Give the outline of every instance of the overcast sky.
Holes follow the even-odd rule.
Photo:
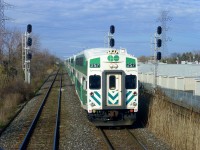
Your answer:
[[[166,38],[167,49],[164,49],[164,54],[168,54],[176,52],[181,53],[187,51],[193,51],[200,50],[200,0],[138,0],[3,0],[7,3],[13,5],[13,7],[5,10],[5,15],[14,20],[10,21],[6,21],[6,27],[16,27],[25,32],[27,24],[32,24],[33,28],[33,33],[40,37],[42,48],[48,48],[51,53],[56,55],[62,59],[66,57],[77,53],[86,48],[104,47],[104,40],[108,32],[111,25],[115,25],[116,31],[114,35],[115,41],[115,48],[126,48],[128,52],[136,56],[146,55],[147,56],[152,55],[152,48],[151,39],[156,31],[157,26],[162,25],[160,20],[162,11],[168,11],[166,22],[167,27]]]

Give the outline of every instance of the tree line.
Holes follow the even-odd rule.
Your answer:
[[[161,62],[171,64],[177,64],[177,61],[180,65],[181,61],[192,62],[200,62],[200,50],[198,51],[189,52],[179,53],[173,53],[166,57],[163,57],[161,60]],[[153,57],[151,56],[141,56],[137,59],[141,62],[144,63],[150,62],[149,61],[153,60]]]
[[[22,32],[20,31],[15,28],[16,29],[11,29],[6,31],[6,37],[5,35],[3,39],[1,36],[0,45],[0,90],[5,87],[9,83],[7,82],[11,82],[14,80],[24,80],[24,72],[22,68]],[[59,59],[57,58],[48,52],[48,49],[42,49],[41,46],[39,36],[35,35],[32,35],[33,43],[31,47],[31,51],[33,56],[31,62],[31,72],[32,84],[33,88],[36,88],[34,84],[36,84],[41,80],[42,80],[47,73],[48,68],[49,69],[53,69],[55,65],[55,61]]]

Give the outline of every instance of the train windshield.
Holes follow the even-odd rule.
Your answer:
[[[101,77],[98,75],[91,75],[89,78],[89,88],[92,89],[100,89],[101,87]]]
[[[125,88],[128,89],[136,89],[137,87],[137,76],[135,75],[126,75],[125,80]]]
[[[109,77],[109,87],[111,90],[115,90],[116,88],[116,77],[112,75],[112,76]]]

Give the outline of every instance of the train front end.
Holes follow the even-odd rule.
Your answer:
[[[96,57],[90,58],[88,61],[88,77],[87,82],[88,80],[87,100],[88,108],[87,106],[89,120],[93,122],[97,126],[113,126],[132,125],[136,118],[136,113],[138,110],[138,76],[137,59],[127,53],[125,49],[115,50],[116,49],[111,49],[103,55]]]

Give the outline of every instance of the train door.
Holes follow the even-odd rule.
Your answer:
[[[120,73],[107,73],[106,76],[106,82],[107,80],[106,85],[107,83],[106,88],[106,94],[107,96],[106,101],[106,105],[109,106],[122,106],[122,85],[121,87],[122,83],[121,84],[122,80],[122,74]]]

